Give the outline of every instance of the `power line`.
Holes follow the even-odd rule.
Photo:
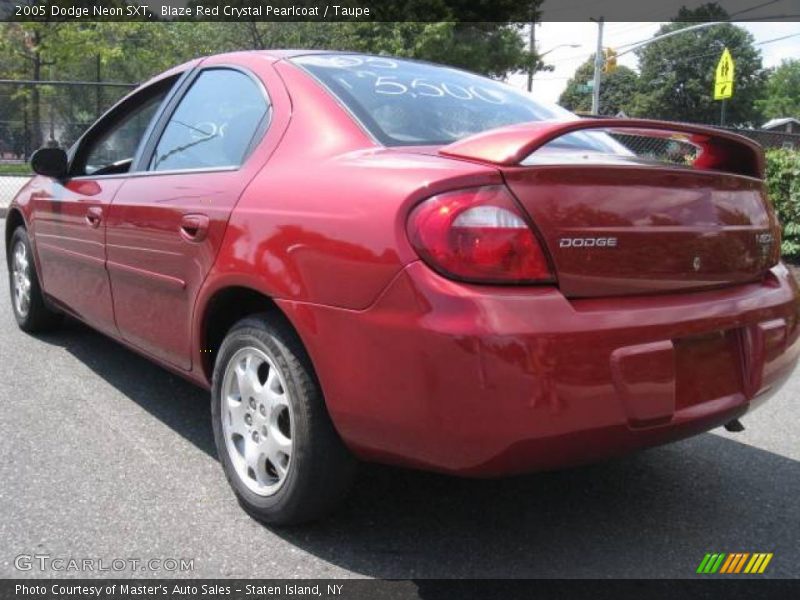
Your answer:
[[[609,23],[609,33],[615,35],[619,35],[632,32],[633,31],[652,26],[651,24],[661,22],[657,20],[649,20],[647,21],[639,22],[632,24],[623,22]],[[613,27],[618,25],[630,25],[627,27],[623,27],[619,29]],[[650,16],[655,18],[655,14]]]
[[[679,59],[670,61],[671,62],[683,62],[694,59],[712,56],[717,56],[720,54],[720,50],[718,49],[714,51],[706,53],[681,57]],[[786,35],[759,42],[754,42],[752,46],[760,46],[790,38],[800,36],[800,33]]]
[[[672,63],[683,62],[691,60],[713,56],[717,56],[720,54],[720,50],[718,49],[713,52],[706,53],[681,57],[678,59],[669,61]],[[758,42],[754,42],[752,46],[760,46],[791,38],[800,36],[800,33],[794,33]],[[567,80],[575,78],[575,72],[573,75],[566,77],[559,77],[541,78],[535,80],[541,82],[546,81]]]
[[[762,45],[794,37],[800,36],[800,33],[794,33],[796,34],[791,34],[768,40],[760,42],[754,43],[754,45]]]
[[[617,48],[625,48],[642,44],[652,41],[652,37],[650,38],[625,44],[618,45]],[[733,14],[738,14],[750,11],[767,5],[779,0],[772,0],[761,5],[755,6]],[[736,23],[729,18],[728,20],[718,22],[715,24],[730,24],[736,26]],[[793,17],[797,15],[775,15],[770,18],[782,18]],[[686,31],[691,29],[691,27],[686,28],[682,28],[674,31],[674,33]],[[762,17],[754,20],[761,21]],[[748,19],[743,19],[740,21],[748,21]]]
[[[572,79],[572,76],[560,76],[558,77],[539,78],[535,79],[535,82],[543,82],[550,81],[567,80]]]
[[[564,12],[568,12],[578,8],[591,7],[596,3],[591,0],[587,2],[586,1],[574,3],[575,4],[560,5],[556,8],[544,8],[541,13],[549,15],[555,13]]]
[[[641,45],[652,41],[653,37],[649,38],[625,44],[618,45],[617,48],[624,48]],[[665,34],[670,33],[674,33],[676,34],[686,32],[692,29],[690,28],[696,26],[690,26],[690,27],[678,29],[671,32],[665,32]],[[721,21],[719,22],[714,22],[714,25],[721,25],[725,23]],[[698,25],[703,25],[702,23]]]
[[[730,16],[731,17],[753,11],[778,2],[781,0],[767,0],[767,1],[757,5],[732,13]]]

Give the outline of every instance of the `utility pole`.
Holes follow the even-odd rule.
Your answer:
[[[603,47],[603,35],[604,17],[597,19],[590,19],[598,24],[598,31],[597,46],[594,67],[594,74],[592,94],[592,114],[598,115],[600,109],[599,102],[601,87],[601,75],[604,64]],[[617,58],[657,41],[694,30],[721,24],[728,21],[720,22],[705,22],[693,25],[663,34],[650,39],[623,46],[628,48],[626,50],[615,53]]]
[[[532,12],[529,33],[529,51],[532,57],[528,72],[527,83],[527,91],[532,92],[532,87],[533,79],[537,65],[538,57],[533,57],[536,51],[535,42],[535,27],[536,23],[535,18],[535,13]]]
[[[601,80],[601,75],[604,62],[603,55],[603,37],[604,17],[601,16],[598,20],[593,19],[598,25],[598,32],[596,53],[594,67],[594,73],[592,95],[592,115],[599,115],[600,94]]]

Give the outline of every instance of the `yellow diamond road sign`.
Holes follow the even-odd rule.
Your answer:
[[[733,94],[734,66],[734,62],[729,50],[725,48],[716,68],[716,72],[714,90],[714,100],[720,100],[730,98]]]

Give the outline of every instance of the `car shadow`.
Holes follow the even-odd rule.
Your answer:
[[[710,434],[689,440],[588,467],[495,480],[467,480],[394,469],[370,467],[361,470],[357,492],[336,516],[305,531],[277,530],[278,534],[307,551],[359,573],[382,578],[415,577],[501,578],[566,577],[692,577],[705,552],[774,552],[780,559],[771,564],[770,576],[797,577],[800,531],[800,462]]]
[[[78,359],[100,377],[138,405],[211,457],[217,458],[210,418],[209,393],[162,368],[104,335],[71,318],[67,317],[55,332],[35,335],[41,341],[61,347]]]
[[[497,480],[471,480],[363,464],[353,492],[342,509],[323,521],[302,527],[265,529],[264,535],[277,535],[306,552],[354,573],[381,578],[691,577],[706,552],[775,552],[767,576],[795,577],[800,554],[797,542],[800,537],[800,462],[708,433],[688,440],[597,465]],[[40,340],[63,347],[127,397],[210,456],[216,458],[208,408],[208,394],[79,323],[68,319],[58,333],[38,336]]]

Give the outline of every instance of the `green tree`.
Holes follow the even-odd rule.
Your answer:
[[[766,152],[766,180],[769,196],[778,214],[779,220],[782,226],[782,254],[796,261],[800,258],[800,152],[786,149],[771,149]]]
[[[726,102],[726,122],[730,124],[749,124],[757,122],[760,116],[754,102],[761,96],[765,78],[760,53],[754,46],[752,34],[732,24],[725,23],[676,35],[650,44],[637,51],[640,67],[639,90],[631,104],[631,114],[636,116],[705,123],[717,123],[720,118],[720,102],[713,99],[715,68],[724,48],[729,48],[735,62],[734,96]],[[727,19],[727,13],[714,2],[692,10],[681,8],[675,22],[662,26],[656,36],[685,28],[698,21],[717,21]]]
[[[367,51],[403,56],[446,64],[470,70],[492,77],[503,78],[511,72],[522,70],[532,63],[534,57],[526,50],[521,34],[523,24],[442,22],[438,23],[380,23],[384,35],[375,39],[371,31],[376,24],[359,23],[354,31],[356,40],[372,40],[363,49]]]
[[[638,76],[631,68],[620,66],[615,70],[601,75],[599,114],[604,115],[616,115],[621,111],[628,112],[628,106],[637,89]],[[594,54],[587,61],[578,68],[559,98],[559,104],[574,112],[590,112],[592,103],[592,92],[581,87],[593,80],[594,68]]]
[[[268,22],[242,21],[234,23],[196,23],[191,26],[203,26],[204,38],[213,47],[213,51],[251,49],[292,48],[334,49],[400,56],[442,63],[466,69],[490,76],[501,78],[512,72],[526,69],[535,58],[527,50],[521,33],[524,25],[520,23],[406,22],[344,22],[330,23],[308,22]]]
[[[767,119],[785,117],[792,117],[800,119],[800,59],[784,59],[779,67],[771,71],[767,80],[764,97],[756,101],[756,105]]]
[[[20,114],[24,111],[24,96],[19,90],[11,89],[0,89],[0,153],[11,153],[19,157],[24,153],[25,135],[24,115]]]
[[[397,55],[441,62],[497,77],[523,69],[533,61],[520,34],[523,25],[507,23],[411,22],[258,22],[245,20],[234,22],[62,22],[12,22],[0,24],[0,78],[33,80],[142,82],[167,68],[199,56],[235,50],[280,48],[312,48],[347,50]],[[34,86],[5,87],[0,92],[7,101],[0,119],[22,121],[26,115],[31,150],[54,136],[63,144],[70,144],[81,130],[129,89],[109,86]],[[2,117],[10,111],[17,119]]]
[[[140,82],[173,65],[196,55],[198,45],[194,37],[189,35],[189,23],[51,22],[13,22],[0,24],[0,72],[2,78],[32,80]],[[20,123],[27,119],[28,150],[34,149],[53,137],[65,144],[71,143],[88,124],[130,88],[99,86],[52,86],[40,84],[36,85],[4,86],[0,93],[14,100],[14,120]]]
[[[47,78],[46,74],[55,63],[49,56],[53,53],[53,48],[57,47],[62,23],[36,22],[34,23],[21,23],[5,24],[0,35],[0,54],[6,57],[3,63],[4,74],[17,78],[38,81]],[[13,92],[16,100],[30,98],[31,111],[30,116],[30,134],[32,147],[39,147],[43,139],[41,105],[41,97],[43,90],[40,86],[35,85],[25,88],[19,88]]]

